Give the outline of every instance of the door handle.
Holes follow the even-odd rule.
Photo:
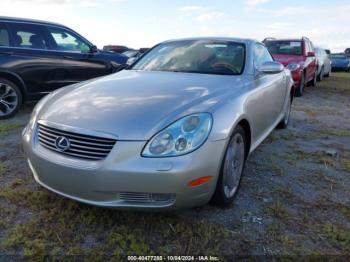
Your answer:
[[[63,56],[64,59],[75,59],[73,57],[69,56]]]

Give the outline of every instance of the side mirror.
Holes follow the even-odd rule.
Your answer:
[[[259,67],[261,68],[258,68],[258,71],[266,74],[276,74],[281,72],[284,70],[284,66],[281,63],[274,61],[270,62],[266,62]]]
[[[94,45],[90,47],[90,52],[92,53],[96,53],[98,50],[97,46]]]
[[[308,52],[307,55],[307,57],[315,57],[315,52]]]

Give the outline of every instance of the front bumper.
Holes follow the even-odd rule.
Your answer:
[[[37,182],[49,190],[66,197],[85,203],[98,206],[118,208],[153,209],[164,209],[185,208],[203,205],[209,201],[214,193],[224,151],[227,141],[223,140],[217,141],[208,141],[200,148],[194,152],[183,156],[164,158],[145,158],[140,155],[146,141],[118,141],[108,156],[102,161],[90,161],[74,158],[57,153],[43,147],[38,143],[35,132],[25,128],[23,135],[23,146],[34,177]],[[204,176],[214,176],[209,182],[196,187],[189,188],[187,182]],[[169,196],[160,200],[152,199],[152,196]]]

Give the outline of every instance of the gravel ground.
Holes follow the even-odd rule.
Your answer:
[[[350,73],[337,73],[326,79],[315,88],[308,87],[302,98],[295,98],[289,127],[284,130],[275,130],[251,156],[247,163],[240,190],[233,205],[225,210],[208,205],[198,208],[170,213],[143,213],[109,210],[84,205],[55,195],[39,187],[33,180],[21,149],[20,133],[29,118],[32,106],[26,105],[15,118],[0,122],[0,255],[21,255],[25,256],[46,255],[86,255],[95,260],[101,259],[106,255],[112,255],[116,258],[124,258],[128,254],[148,255],[152,254],[193,255],[197,254],[220,255],[350,255]]]

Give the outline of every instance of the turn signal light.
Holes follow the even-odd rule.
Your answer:
[[[211,176],[206,176],[190,181],[189,183],[188,181],[188,186],[191,187],[193,187],[201,185],[210,181],[213,177]]]

